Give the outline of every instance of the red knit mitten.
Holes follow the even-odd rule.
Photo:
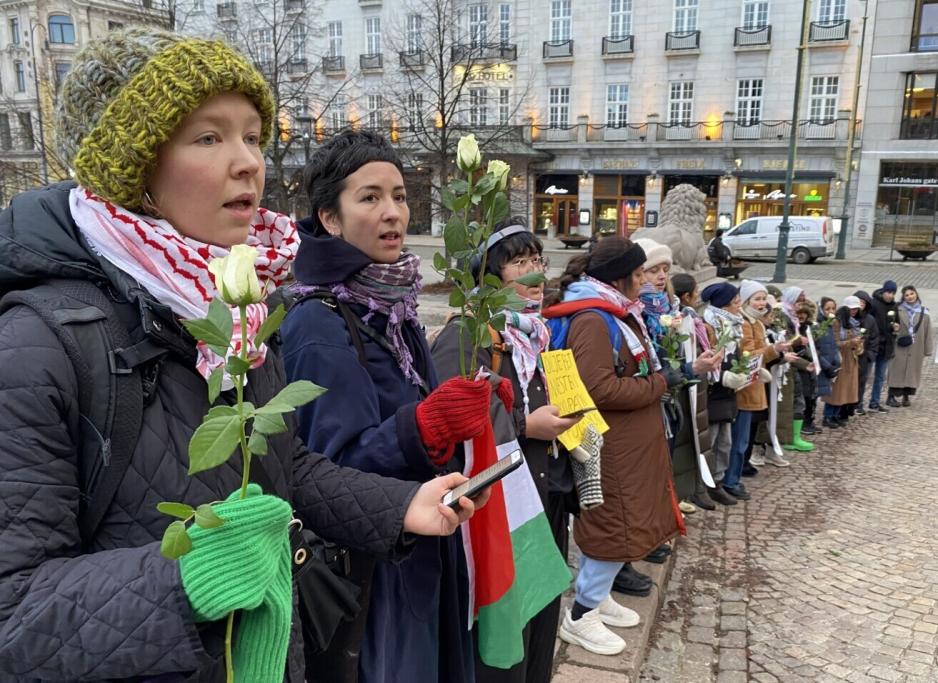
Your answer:
[[[442,452],[451,454],[453,445],[480,435],[489,419],[489,405],[492,386],[485,380],[474,381],[459,377],[454,377],[441,384],[416,406],[416,421],[421,438],[436,463],[441,464],[438,454]]]

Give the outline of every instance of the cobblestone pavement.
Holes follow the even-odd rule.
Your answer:
[[[889,414],[855,418],[848,430],[826,431],[815,439],[818,446],[814,453],[791,455],[792,466],[784,470],[767,466],[746,483],[753,495],[750,502],[688,517],[689,536],[678,544],[676,561],[640,680],[673,683],[706,683],[827,681],[925,683],[938,681],[938,545],[934,521],[938,484],[938,451],[933,430],[938,419],[938,366],[929,362],[920,391],[911,408],[895,409]]]
[[[938,262],[921,264],[883,263],[884,264],[851,263],[839,262],[832,259],[828,259],[805,265],[786,264],[786,278],[793,280],[814,280],[856,284],[867,283],[881,283],[891,278],[902,286],[911,284],[920,289],[938,289]],[[774,273],[775,263],[764,261],[750,263],[750,267],[745,271],[745,277],[754,278],[771,277]]]

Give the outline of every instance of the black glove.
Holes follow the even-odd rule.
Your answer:
[[[686,379],[683,373],[680,369],[675,369],[666,363],[660,372],[665,379],[669,390],[679,387],[685,383]]]

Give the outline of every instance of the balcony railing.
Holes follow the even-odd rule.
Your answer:
[[[360,69],[363,71],[377,71],[383,68],[383,53],[373,53],[371,54],[360,54]]]
[[[695,121],[683,123],[666,123],[655,121],[638,122],[621,125],[610,125],[586,123],[552,127],[545,125],[532,126],[532,138],[534,143],[561,142],[593,142],[600,143],[613,142],[626,143],[669,142],[734,145],[744,140],[756,144],[771,144],[774,148],[788,144],[792,121],[786,120],[745,123],[729,119],[720,121]],[[798,122],[798,139],[806,143],[844,142],[848,139],[849,119],[842,118],[831,120],[803,120]],[[856,141],[861,140],[861,128],[858,121],[856,133]]]
[[[303,74],[308,72],[308,62],[306,58],[294,58],[289,61],[287,65],[287,70],[289,74],[294,75]]]
[[[900,139],[938,139],[938,125],[936,125],[936,120],[929,116],[921,118],[905,118],[901,121],[900,128]]]
[[[220,19],[235,19],[237,15],[237,7],[235,3],[231,2],[226,2],[224,3],[220,3],[216,5],[217,17]]]
[[[421,68],[426,65],[427,59],[427,53],[422,50],[416,50],[414,51],[403,51],[399,53],[400,66],[404,68],[414,69]]]
[[[345,60],[344,56],[325,56],[323,59],[323,73],[343,73],[345,70]]]
[[[602,40],[602,55],[619,55],[632,54],[634,51],[634,35],[628,35],[620,37],[604,37]]]
[[[572,39],[559,41],[544,41],[543,46],[543,58],[567,58],[573,56],[574,43]]]
[[[938,51],[938,33],[917,33],[913,35],[911,47],[911,51],[924,52],[931,52]]]
[[[734,46],[739,47],[758,46],[769,45],[771,41],[771,26],[766,26],[755,28],[748,28],[738,27],[735,29]]]
[[[517,60],[517,45],[510,43],[460,44],[451,46],[451,60],[457,63],[472,60],[489,60],[512,61]]]
[[[670,32],[666,33],[666,51],[677,51],[684,50],[699,49],[700,45],[700,33],[699,29],[694,31],[680,32]]]
[[[811,22],[809,34],[809,42],[818,42],[841,41],[847,40],[849,35],[849,28],[850,22],[848,18],[844,20],[831,22]]]
[[[304,8],[304,0],[285,0],[284,5],[286,11],[291,12],[302,11]]]

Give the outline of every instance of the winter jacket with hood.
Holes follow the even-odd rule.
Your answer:
[[[891,359],[895,354],[895,334],[892,329],[892,323],[898,323],[898,305],[895,300],[887,303],[883,298],[884,289],[880,288],[874,291],[872,297],[872,309],[877,325],[879,336],[874,358]],[[892,317],[888,316],[890,312],[894,313]]]
[[[342,316],[320,300],[308,299],[292,307],[281,329],[285,367],[290,380],[308,379],[328,390],[321,398],[298,409],[299,432],[310,449],[321,452],[338,464],[411,481],[426,481],[441,473],[432,463],[419,435],[414,411],[422,396],[419,388],[406,379],[393,356],[367,334],[361,334],[368,366],[361,364]],[[404,680],[469,682],[472,677],[472,649],[468,629],[468,587],[461,538],[458,532],[452,538],[418,538],[410,560],[402,564],[379,562],[373,571],[358,678],[364,683]],[[372,262],[369,257],[349,243],[313,228],[309,220],[300,222],[301,245],[293,268],[298,284],[321,285],[343,282]],[[424,333],[418,326],[406,322],[402,331],[418,372],[431,389],[438,383]],[[387,316],[376,312],[366,324],[383,335],[388,323]],[[369,312],[360,305],[348,304],[360,318]],[[365,558],[353,554],[352,563],[361,565]]]
[[[0,290],[24,289],[49,278],[81,278],[103,283],[140,321],[131,334],[135,340],[147,337],[167,348],[153,400],[145,407],[141,432],[127,472],[93,539],[83,549],[76,521],[80,494],[77,461],[80,417],[75,372],[55,333],[30,309],[14,306],[0,318],[0,536],[0,681],[64,680],[68,681],[224,681],[223,642],[225,622],[195,624],[177,564],[159,555],[160,538],[171,519],[155,510],[157,503],[170,499],[195,505],[224,498],[241,484],[240,458],[232,458],[219,468],[187,476],[189,439],[209,408],[205,380],[196,372],[194,340],[183,330],[170,310],[151,298],[129,276],[98,260],[87,248],[68,212],[68,191],[74,184],[63,183],[18,195],[0,217]],[[403,550],[403,514],[418,486],[338,467],[322,456],[308,452],[290,431],[269,438],[269,455],[254,464],[265,468],[279,495],[290,500],[303,524],[332,540],[387,558]],[[277,353],[270,353],[262,367],[249,372],[245,398],[259,405],[268,401],[285,382]],[[287,673],[289,681],[304,681],[302,647],[295,613]],[[233,391],[223,393],[222,400],[231,402]]]
[[[859,360],[859,373],[861,378],[865,378],[869,371],[869,367],[874,363],[880,343],[880,331],[876,318],[873,300],[868,293],[862,290],[858,290],[853,294],[865,302],[865,309],[858,314],[861,326],[866,330],[864,337],[864,353]]]

